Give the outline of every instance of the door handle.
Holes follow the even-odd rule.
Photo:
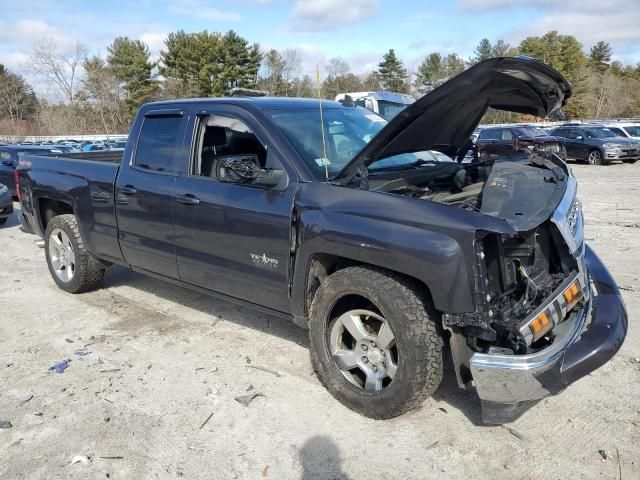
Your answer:
[[[198,198],[191,194],[187,194],[183,196],[177,196],[175,197],[178,202],[188,205],[197,205],[201,202]]]
[[[137,193],[137,189],[129,185],[126,186],[120,187],[119,188],[120,192],[124,194],[130,195],[135,194]]]

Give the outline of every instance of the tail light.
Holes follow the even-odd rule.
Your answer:
[[[14,176],[16,188],[16,194],[18,198],[19,202],[21,199],[21,192],[19,182],[19,172],[17,168],[14,171]]]

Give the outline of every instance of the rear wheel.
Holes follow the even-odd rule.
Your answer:
[[[104,275],[104,266],[87,251],[81,238],[75,215],[66,214],[54,217],[49,221],[45,233],[45,253],[49,270],[54,281],[62,289],[71,293],[80,293],[95,287],[102,279]]]
[[[590,165],[600,165],[603,163],[602,159],[602,155],[600,151],[595,149],[589,152],[587,158],[587,163]]]
[[[320,380],[333,396],[349,408],[363,415],[378,419],[392,418],[416,407],[435,392],[442,379],[442,341],[434,321],[437,316],[419,290],[410,282],[389,272],[363,267],[349,267],[330,276],[320,285],[312,302],[309,327],[312,364]]]

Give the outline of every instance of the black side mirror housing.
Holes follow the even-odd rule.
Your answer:
[[[11,160],[3,160],[2,162],[2,166],[3,165],[14,168],[17,166],[17,163]]]
[[[265,188],[274,188],[279,186],[284,176],[284,171],[277,169],[267,169],[261,167],[257,155],[253,154],[245,155],[233,155],[221,157],[216,161],[216,176],[221,182],[233,183]]]

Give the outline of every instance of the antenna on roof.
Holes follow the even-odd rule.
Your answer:
[[[320,116],[320,122],[322,139],[323,147],[323,159],[322,159],[325,169],[325,177],[326,181],[329,181],[328,165],[329,163],[327,155],[327,151],[325,133],[323,117],[323,109],[322,104],[321,89],[319,69],[318,65],[316,65],[316,71],[317,87],[319,104]]]

